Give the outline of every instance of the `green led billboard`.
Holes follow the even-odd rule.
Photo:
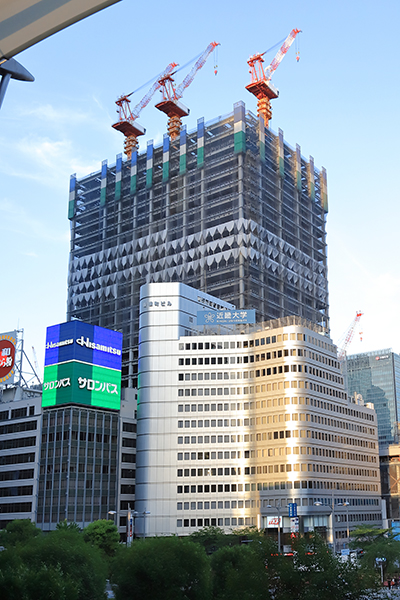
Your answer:
[[[42,406],[46,407],[73,402],[81,404],[119,410],[120,402],[121,372],[116,370],[75,361],[68,362],[45,367],[44,372],[43,393]]]

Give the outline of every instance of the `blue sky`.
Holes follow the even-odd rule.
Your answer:
[[[389,347],[400,353],[400,287],[398,239],[399,215],[399,70],[397,29],[400,18],[400,2],[393,0],[377,2],[356,0],[276,2],[254,0],[251,4],[205,0],[201,3],[123,1],[45,40],[15,57],[37,78],[34,83],[11,82],[0,115],[0,237],[3,257],[0,290],[0,332],[24,328],[25,347],[32,361],[32,345],[42,366],[46,326],[65,321],[69,233],[67,210],[69,175],[76,172],[79,177],[99,169],[104,158],[111,164],[122,150],[123,136],[110,127],[116,119],[115,100],[121,94],[130,92],[161,72],[171,60],[183,65],[215,40],[221,43],[218,53],[218,76],[214,76],[212,55],[181,100],[191,109],[186,125],[193,130],[199,117],[209,120],[231,112],[234,102],[244,100],[247,108],[256,113],[256,100],[244,89],[249,81],[247,59],[251,54],[264,51],[285,37],[293,27],[300,28],[300,63],[295,61],[295,47],[291,48],[272,79],[281,95],[273,104],[272,130],[282,129],[289,145],[300,144],[303,156],[313,155],[317,168],[326,167],[328,175],[329,213],[327,222],[330,305],[332,337],[337,342],[360,308],[365,313],[351,347],[351,353]],[[143,151],[149,138],[159,145],[166,127],[166,118],[154,108],[156,97],[142,113],[139,121],[148,131],[140,141]],[[139,102],[144,89],[133,98]],[[186,73],[179,73],[178,84]]]

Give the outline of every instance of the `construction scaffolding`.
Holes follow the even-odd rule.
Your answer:
[[[123,386],[136,388],[139,299],[139,287],[146,282],[180,281],[234,304],[239,308],[255,308],[258,322],[296,314],[329,330],[326,236],[327,195],[326,170],[316,170],[312,156],[307,160],[301,156],[300,145],[294,149],[285,142],[281,130],[276,134],[264,126],[264,122],[246,110],[243,102],[235,103],[233,113],[206,123],[199,118],[196,130],[187,133],[185,125],[175,143],[165,134],[162,147],[154,147],[152,141],[148,142],[146,152],[140,154],[134,149],[130,161],[123,161],[120,154],[112,167],[103,161],[101,171],[78,180],[72,175],[69,202],[69,218],[71,222],[71,246],[68,287],[68,319],[78,318],[90,323],[123,331]]]

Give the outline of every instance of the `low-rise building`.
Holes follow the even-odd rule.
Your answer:
[[[0,391],[0,529],[5,528],[9,522],[15,519],[29,519],[35,523],[36,520],[41,430],[41,389],[26,389],[16,386],[11,386]]]

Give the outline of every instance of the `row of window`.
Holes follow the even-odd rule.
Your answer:
[[[350,467],[340,467],[336,465],[325,465],[317,463],[308,464],[307,470],[305,464],[300,466],[300,463],[287,464],[264,465],[248,467],[214,467],[177,469],[177,477],[206,477],[223,476],[250,475],[296,471],[296,472],[308,470],[310,472],[316,472],[365,477],[378,477],[378,471],[371,469],[366,469]]]
[[[244,435],[228,435],[184,436],[178,436],[177,441],[178,445],[187,444],[206,444],[225,443],[227,444],[259,441],[267,438],[261,437],[265,434],[248,434]],[[300,438],[312,438],[311,434],[315,432],[315,438],[321,439],[323,435],[325,436],[325,439],[330,436],[339,442],[339,439],[347,440],[349,445],[356,444],[357,440],[354,438],[342,438],[338,436],[332,436],[323,432],[316,432],[308,430],[300,430],[300,432],[296,430],[292,432],[293,437],[298,437],[298,433],[300,433]],[[353,460],[374,463],[378,462],[376,456],[372,456],[365,454],[361,454],[344,451],[336,456],[345,460]],[[306,453],[310,454],[313,452],[309,448]],[[318,448],[318,455],[327,455],[320,453]],[[284,434],[289,433],[285,431]],[[321,438],[318,435],[321,434]]]
[[[115,459],[118,450],[111,450],[103,445],[98,445],[96,449],[88,447],[80,447],[78,452],[78,446],[70,446],[65,445],[63,448],[59,447],[53,448],[53,447],[41,449],[41,460],[50,460],[61,456],[65,457],[69,455],[74,458],[78,456],[82,457],[86,455],[89,458],[97,457],[98,458],[104,457],[106,460],[110,456]]]
[[[282,413],[262,417],[238,419],[224,419],[178,420],[177,424],[178,428],[207,428],[222,427],[226,428],[231,427],[252,427],[262,425],[269,425],[280,422],[299,421],[316,423],[328,426],[366,433],[374,435],[374,429],[365,427],[344,421],[336,420],[318,416],[311,413]],[[264,432],[257,435],[257,440],[266,439],[278,439],[278,432]],[[365,441],[359,440],[353,440],[352,445],[360,445],[365,447]],[[280,432],[280,437],[291,437],[290,430],[286,430],[284,436],[284,431]]]
[[[248,354],[240,356],[206,357],[178,358],[178,366],[185,366],[217,364],[236,364],[260,362],[285,358],[294,357],[308,358],[316,361],[333,368],[339,369],[340,365],[336,360],[320,355],[308,350],[299,349],[286,349],[258,354]]]
[[[25,479],[30,479],[34,477],[34,469],[22,469],[20,470],[6,471],[0,472],[0,481],[15,481]]]
[[[255,501],[250,499],[245,500],[239,500],[211,501],[203,501],[181,502],[177,502],[177,510],[215,510],[218,508],[219,510],[224,509],[241,509],[246,508],[246,509],[255,507]]]
[[[315,368],[300,364],[292,364],[290,365],[281,365],[274,367],[265,368],[248,371],[212,372],[194,372],[178,373],[178,381],[192,381],[227,380],[232,380],[251,379],[286,373],[303,373],[312,375],[343,385],[343,379],[337,376]]]
[[[70,464],[69,467],[67,462],[60,463],[56,462],[53,464],[40,464],[40,475],[47,474],[72,473],[83,473],[92,475],[93,470],[95,474],[99,474],[108,475],[109,473],[112,475],[116,473],[116,465],[109,465],[105,464],[101,465],[88,465],[84,463],[79,463],[77,468],[77,464]]]
[[[107,444],[111,441],[112,445],[117,443],[117,436],[104,433],[98,433],[82,431],[79,432],[74,430],[71,431],[67,430],[62,431],[46,433],[42,433],[42,443],[51,443],[61,441],[67,441],[70,439],[73,441],[82,441],[95,442],[101,444]]]
[[[20,432],[36,430],[37,428],[37,420],[33,421],[29,421],[10,424],[0,426],[0,435],[15,433]]]
[[[94,494],[96,495],[100,494],[100,489],[104,495],[108,492],[110,484],[115,484],[115,477],[109,480],[107,479],[94,479],[85,478],[81,480],[72,479],[68,482],[67,478],[60,481],[58,479],[54,481],[50,478],[45,481],[43,480],[39,482],[39,492],[51,490],[55,495],[58,494],[60,489],[63,490],[69,489],[69,494],[75,494],[79,497],[84,495],[83,490],[94,490]]]
[[[285,341],[305,341],[319,347],[332,352],[335,352],[335,347],[331,344],[309,335],[300,333],[291,333],[289,334],[285,333],[261,338],[239,341],[223,341],[179,343],[179,350],[204,350],[224,349],[249,348],[278,343]]]
[[[225,527],[246,526],[250,526],[255,524],[255,517],[226,517],[224,518],[205,518],[177,519],[177,528],[188,527],[199,527],[199,528],[211,526]],[[372,521],[381,521],[382,517],[381,513],[371,513],[365,514],[361,513],[359,514],[355,514],[349,515],[349,521],[357,522]],[[337,531],[336,530],[335,535],[337,539],[347,537],[347,530]]]
[[[111,426],[112,433],[117,433],[118,423],[118,417],[105,413],[95,412],[85,409],[77,409],[70,409],[45,411],[43,415],[43,428],[64,425],[64,427],[70,425],[70,424],[82,427],[95,427],[97,422],[97,428],[102,431],[109,431]]]
[[[236,518],[235,517],[231,518],[211,518],[185,519],[177,519],[177,528],[188,527],[200,527],[198,528],[213,526],[223,527],[224,526],[250,526],[255,525],[255,518],[249,517],[244,518],[240,517]]]
[[[288,504],[294,502],[299,506],[313,506],[317,503],[321,503],[321,498],[311,497],[304,497],[302,498],[288,498],[276,500],[273,498],[269,498],[256,501],[252,499],[240,500],[210,501],[205,501],[177,502],[177,510],[213,510],[220,509],[231,510],[257,508],[272,508],[275,506],[286,508]],[[360,503],[356,504],[356,500],[364,501],[364,505],[377,505],[379,500],[370,498],[366,499],[353,499],[352,506],[360,505]],[[335,522],[345,521],[347,516],[347,511],[341,510],[339,515],[335,514]],[[349,520],[358,520],[359,515],[352,514],[352,519],[349,514]],[[372,514],[379,514],[381,518],[380,513],[369,513]],[[288,503],[285,505],[286,499]]]
[[[25,407],[11,410],[11,418],[10,415],[9,410],[4,411],[0,411],[0,421],[4,421],[10,419],[24,418],[24,417],[28,416],[29,412],[29,416],[33,416],[35,413],[35,407],[33,406],[28,407]]]
[[[32,485],[28,485],[26,486],[1,487],[0,488],[0,498],[2,497],[23,496],[32,495],[33,491],[33,487]]]
[[[29,453],[19,454],[15,454],[7,456],[0,456],[0,465],[6,465],[24,463],[30,462],[34,462],[35,460],[35,454],[36,453],[33,452]]]
[[[241,387],[209,388],[194,388],[178,389],[178,397],[212,396],[221,396],[248,395],[257,392],[257,387],[261,387],[261,392],[295,389],[305,389],[340,399],[347,399],[347,395],[345,392],[311,382],[300,380],[294,380],[292,381],[282,381],[260,386]]]
[[[227,493],[232,493],[264,491],[272,489],[271,485],[277,485],[273,482],[258,482],[260,483],[230,484],[209,484],[177,485],[177,494]],[[291,482],[290,481],[280,482],[280,489],[310,489],[314,489],[358,491],[367,491],[378,492],[379,488],[378,484],[372,484],[348,482],[325,481],[317,480],[304,480]]]
[[[336,404],[314,398],[292,396],[294,397],[283,397],[257,401],[225,403],[207,404],[178,404],[178,412],[192,412],[237,411],[258,410],[272,407],[292,405],[310,405],[317,408],[338,413],[357,418],[357,419],[374,420],[374,415],[372,414],[349,408]],[[250,393],[260,393],[260,386],[250,387]],[[178,395],[184,395],[184,390],[178,390]],[[359,431],[367,432],[366,428]]]
[[[0,450],[5,450],[17,448],[27,447],[36,445],[36,437],[28,437],[24,438],[20,438],[7,440],[0,440]]]
[[[32,502],[19,502],[14,503],[0,503],[0,514],[22,513],[32,512]]]

